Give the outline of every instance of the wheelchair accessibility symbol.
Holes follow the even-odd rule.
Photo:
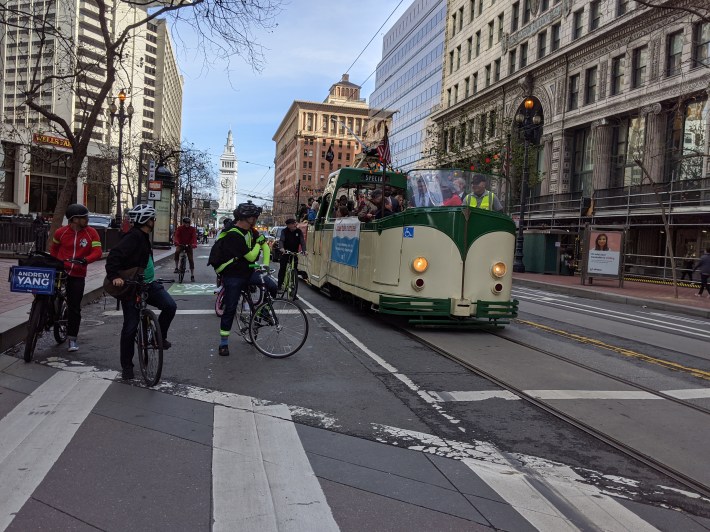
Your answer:
[[[414,238],[414,227],[412,226],[405,226],[403,229],[403,238]]]

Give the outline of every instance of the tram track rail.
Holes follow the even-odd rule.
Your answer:
[[[623,454],[670,478],[689,489],[705,497],[710,498],[710,486],[648,455],[583,421],[557,408],[546,401],[528,394],[522,389],[461,358],[441,347],[425,339],[403,326],[398,326],[400,332],[464,367],[473,373],[514,394],[530,404],[617,450]],[[496,332],[488,332],[503,340],[537,352],[621,383],[710,416],[710,409],[671,396],[648,387],[569,359],[533,345],[508,338]]]

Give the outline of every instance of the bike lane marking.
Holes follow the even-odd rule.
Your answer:
[[[217,287],[214,283],[173,283],[168,290],[171,295],[179,297],[184,296],[215,295],[213,294]]]
[[[0,484],[0,530],[6,529],[34,492],[72,439],[79,428],[111,383],[109,379],[87,373],[60,371],[44,382],[0,421],[0,476],[3,480]]]

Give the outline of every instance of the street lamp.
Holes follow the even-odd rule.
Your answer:
[[[524,220],[525,216],[529,182],[529,143],[534,140],[535,130],[541,125],[542,117],[534,112],[535,102],[532,98],[526,98],[523,103],[524,110],[516,115],[515,119],[519,126],[523,130],[524,144],[524,154],[520,204],[519,222],[514,257],[513,271],[519,273],[525,273],[525,267],[523,262],[524,228]]]
[[[134,109],[130,101],[126,109],[124,104],[127,96],[124,88],[118,93],[119,106],[117,107],[115,101],[115,97],[111,99],[109,110],[111,121],[111,126],[117,118],[119,129],[118,162],[117,197],[117,207],[116,216],[118,225],[122,224],[121,198],[122,186],[122,165],[123,153],[122,149],[123,133],[123,128],[126,122],[130,124]]]

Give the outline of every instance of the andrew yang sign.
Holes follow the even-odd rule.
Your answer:
[[[11,292],[20,292],[51,295],[54,293],[54,282],[56,271],[53,269],[43,268],[21,267],[15,266],[11,268]]]

